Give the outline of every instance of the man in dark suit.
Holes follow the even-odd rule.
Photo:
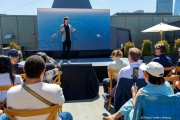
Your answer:
[[[172,62],[170,58],[165,55],[166,48],[164,44],[156,44],[155,47],[156,56],[157,54],[158,56],[152,59],[152,61],[160,63],[163,67],[171,67],[172,66]],[[166,71],[165,70],[164,77],[168,75],[168,73],[170,72]]]

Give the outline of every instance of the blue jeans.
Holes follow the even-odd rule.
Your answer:
[[[61,118],[63,120],[73,120],[73,118],[71,114],[72,113],[67,112],[63,112],[60,114],[58,114],[59,118]],[[0,120],[10,120],[4,112],[1,116],[0,114]]]
[[[1,116],[0,114],[0,120],[10,120],[6,114],[4,112]]]
[[[132,98],[126,102],[120,109],[119,112],[124,116],[124,120],[132,120],[133,118],[134,110],[132,102]]]
[[[63,120],[73,120],[73,118],[71,114],[72,113],[67,112],[63,112],[59,114],[58,113],[59,118],[61,118]]]

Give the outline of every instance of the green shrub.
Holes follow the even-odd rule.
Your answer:
[[[134,43],[130,41],[126,43],[125,42],[124,51],[124,55],[127,56],[128,56],[129,49],[135,47]]]
[[[178,49],[180,46],[180,39],[178,39],[174,41],[173,53],[175,54],[179,54]]]
[[[21,51],[21,49],[20,45],[19,45],[14,42],[10,42],[9,46],[10,48],[11,49],[15,49],[19,51]],[[23,59],[23,56],[21,52],[19,59]]]
[[[170,54],[170,46],[166,40],[161,40],[156,43],[158,44],[164,44],[166,48],[166,50],[165,54]]]
[[[151,56],[153,52],[152,51],[152,42],[149,40],[143,40],[142,49],[141,51],[143,56]]]

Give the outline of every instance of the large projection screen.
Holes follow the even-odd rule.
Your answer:
[[[60,27],[63,23],[63,18],[67,16],[70,18],[69,24],[74,28],[77,29],[75,33],[71,35],[71,49],[74,50],[99,50],[110,49],[110,10],[108,9],[71,9],[51,8],[38,8],[37,10],[38,18],[37,16],[38,22],[38,38],[39,44],[38,49],[41,50],[62,50],[62,36],[60,33]]]

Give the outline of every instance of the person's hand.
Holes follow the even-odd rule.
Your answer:
[[[50,57],[46,55],[46,59],[48,60],[52,59]]]
[[[73,32],[76,32],[76,30],[77,29],[73,28]]]
[[[65,27],[61,28],[61,32],[64,32],[65,28],[63,28]]]
[[[0,110],[0,115],[3,114],[3,110]]]
[[[134,88],[134,84],[131,89],[132,95],[133,96],[135,96],[137,92],[138,88],[137,86],[135,87]]]

